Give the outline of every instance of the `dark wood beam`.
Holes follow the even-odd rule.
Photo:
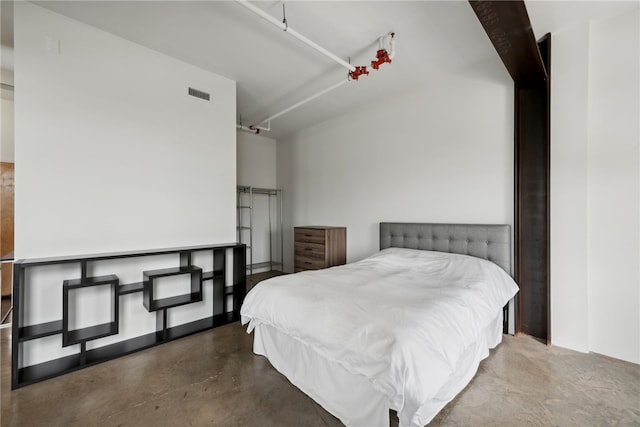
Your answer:
[[[543,81],[547,79],[548,75],[541,57],[524,2],[520,0],[514,1],[498,1],[468,0],[498,54],[515,83],[522,85]]]
[[[549,214],[550,152],[550,33],[537,44],[523,0],[507,1],[484,1],[468,0],[471,6],[514,82],[514,184],[514,253],[515,265],[514,278],[520,287],[516,307],[516,331],[534,336],[548,343],[550,336],[549,310],[550,264],[550,218]]]

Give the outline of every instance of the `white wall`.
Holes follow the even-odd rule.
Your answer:
[[[568,29],[552,35],[552,230],[551,335],[553,344],[583,351],[592,351],[640,364],[640,134],[639,126],[640,108],[640,11],[636,8],[633,13]]]
[[[640,242],[638,238],[640,229],[640,160],[639,153],[640,133],[640,8],[634,12],[617,18],[593,24],[590,31],[589,76],[588,202],[589,341],[591,350],[640,364]]]
[[[300,225],[331,225],[347,227],[347,261],[352,262],[373,253],[379,248],[378,223],[384,221],[454,222],[463,223],[513,223],[513,85],[503,66],[495,61],[439,81],[427,82],[413,91],[332,119],[299,132],[277,143],[278,183],[285,193],[285,266],[290,272],[292,267],[292,227]]]
[[[237,131],[237,181],[238,185],[265,188],[276,188],[277,184],[276,163],[276,140],[263,135],[250,133],[242,131]]]
[[[551,343],[583,352],[588,351],[588,299],[585,291],[587,284],[587,180],[588,100],[588,24],[560,33],[552,33],[551,86],[551,235],[550,295]]]
[[[15,80],[17,88],[15,101],[16,175],[15,224],[16,230],[15,251],[18,258],[119,251],[235,241],[235,189],[236,177],[235,82],[179,61],[25,2],[15,4]],[[211,103],[186,95],[189,86],[211,93]]]

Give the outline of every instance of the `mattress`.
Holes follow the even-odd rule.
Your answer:
[[[504,271],[489,261],[464,255],[396,248],[389,248],[359,262],[325,270],[306,272],[274,278],[259,284],[248,294],[241,310],[242,324],[249,324],[248,331],[255,330],[254,351],[263,355],[293,383],[349,426],[388,426],[388,408],[397,410],[401,426],[420,426],[429,422],[473,377],[480,362],[501,339],[502,306],[517,292],[517,286]]]

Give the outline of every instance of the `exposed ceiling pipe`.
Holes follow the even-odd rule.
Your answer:
[[[261,130],[262,131],[267,131],[268,133],[271,129],[270,128],[270,122],[269,120],[267,127],[260,126],[256,125],[252,125],[246,126],[247,125],[237,124],[236,127],[237,129],[252,133],[259,134]]]
[[[268,123],[266,127],[261,126],[257,125],[251,125],[247,126],[242,124],[242,120],[240,117],[240,124],[236,124],[236,128],[247,132],[258,134],[261,132],[259,131],[265,131],[269,132],[271,129],[270,130],[271,125],[270,120]]]
[[[249,128],[254,129],[267,131],[267,132],[271,130],[270,127],[271,124],[270,121],[269,121],[266,127],[261,126],[257,125],[250,125]],[[260,124],[262,123],[264,122],[260,122]]]
[[[287,25],[286,18],[281,22],[266,12],[250,3],[248,0],[235,0],[236,2],[270,23],[301,41],[349,70],[349,74],[348,78],[326,88],[266,118],[254,125],[246,126],[238,124],[236,128],[249,132],[257,134],[262,130],[270,131],[271,120],[275,119],[335,89],[352,80],[357,80],[360,76],[370,74],[366,66],[354,66],[350,64],[306,37]],[[389,33],[389,50],[385,49],[384,44],[385,36],[379,38],[379,47],[376,56],[376,60],[370,62],[372,67],[377,70],[383,63],[391,63],[395,55],[394,44],[394,33]],[[267,122],[267,128],[258,126]]]
[[[248,132],[256,134],[259,134],[261,130],[253,126],[249,126],[237,124],[236,127],[237,129]]]
[[[289,26],[286,22],[282,22],[252,4],[247,0],[234,0],[238,3],[267,21],[311,47],[328,57],[347,69],[351,72],[356,71],[356,67],[350,64],[334,54],[312,41]]]
[[[389,48],[388,55],[390,59],[393,59],[395,55],[395,34],[396,33],[392,32],[388,34],[389,38]]]
[[[299,107],[349,82],[353,77],[352,73],[348,78],[340,81],[282,110],[268,117],[257,123],[257,125],[246,126],[242,129],[253,133],[259,133],[260,130],[270,131],[271,120],[273,120],[289,112],[294,109]],[[378,61],[372,61],[372,66],[376,63],[378,65],[373,67],[377,70],[382,63],[391,63],[391,59],[395,56],[395,45],[394,33],[389,33],[388,35],[379,38],[379,48],[376,57]],[[389,38],[389,52],[384,47],[384,39],[388,36]],[[263,123],[267,123],[267,128],[258,126]]]
[[[303,105],[337,88],[350,81],[349,79],[344,79],[339,82],[324,89],[308,97],[285,109],[266,118],[257,124],[268,123],[269,129],[271,120],[275,119],[302,105]],[[256,128],[256,126],[252,126]]]
[[[385,49],[384,42],[385,37],[380,37],[378,41],[379,41],[379,46],[376,55],[376,60],[370,62],[373,69],[378,70],[381,65],[385,63],[391,63],[393,58],[395,55],[395,51],[394,47],[395,43],[395,38],[394,40],[395,33],[388,33],[389,39],[389,50]]]

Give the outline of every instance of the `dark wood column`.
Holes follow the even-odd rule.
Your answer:
[[[514,82],[515,196],[514,228],[515,240],[515,278],[521,289],[517,297],[516,331],[531,335],[549,343],[549,243],[550,239],[549,198],[550,168],[550,35],[548,34],[537,43],[529,20],[524,1],[484,1],[468,0]]]
[[[520,285],[517,309],[517,330],[549,342],[549,264],[550,220],[549,213],[550,173],[550,106],[549,79],[542,81],[515,85],[515,229],[516,249],[515,253],[516,279]],[[548,70],[550,47],[550,36],[546,35],[539,44],[543,59]]]

